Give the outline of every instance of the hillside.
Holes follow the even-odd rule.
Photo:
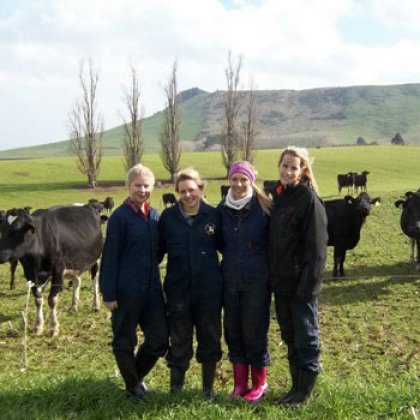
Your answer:
[[[420,144],[420,84],[406,84],[383,86],[361,86],[311,89],[298,91],[292,90],[268,90],[255,92],[255,104],[257,112],[258,149],[279,148],[289,144],[309,146],[320,146],[354,144],[360,135],[369,143],[389,144],[391,138],[399,131],[407,144]],[[182,108],[181,136],[183,149],[188,151],[213,149],[218,148],[218,140],[223,122],[223,111],[224,91],[208,93],[197,88],[194,88],[180,93]],[[65,156],[69,154],[69,141],[60,142],[0,152],[0,158],[7,159],[30,157]],[[159,112],[143,121],[143,134],[147,153],[159,151],[159,134],[162,124],[163,112]],[[105,131],[104,136],[105,155],[121,155],[122,126],[118,126]],[[246,91],[240,92],[241,102],[245,100]],[[244,122],[244,111],[239,116]]]

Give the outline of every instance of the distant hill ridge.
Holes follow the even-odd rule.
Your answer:
[[[289,143],[309,147],[314,146],[354,144],[359,136],[363,137],[367,143],[389,144],[392,137],[399,132],[407,144],[420,144],[420,84],[403,84],[399,85],[334,87],[303,90],[255,90],[255,104],[257,115],[258,149],[282,148]],[[224,91],[206,92],[196,87],[179,93],[182,109],[181,139],[183,150],[206,150],[218,148],[219,138],[224,119]],[[55,143],[16,149],[0,152],[0,158],[17,158],[59,156],[70,155],[70,149],[68,140]],[[161,111],[143,120],[143,135],[147,152],[155,152],[159,150],[159,134],[162,126],[163,112]],[[122,125],[104,131],[104,150],[107,155],[121,155],[121,143],[123,136]],[[244,108],[239,116],[240,123],[244,122]],[[247,92],[242,90],[239,94],[244,101]]]

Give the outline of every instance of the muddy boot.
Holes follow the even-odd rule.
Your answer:
[[[216,369],[216,364],[202,364],[202,387],[203,393],[206,399],[210,401],[214,399],[213,386],[215,377]]]
[[[299,368],[298,379],[298,384],[297,391],[291,395],[287,402],[282,405],[289,406],[296,406],[306,402],[311,397],[313,389],[315,385],[318,374],[318,372],[308,371],[303,370]]]
[[[138,379],[136,371],[136,365],[134,356],[131,352],[127,351],[114,351],[114,355],[120,372],[125,384],[127,393],[134,401],[138,402],[144,398],[145,394],[141,385]]]
[[[290,374],[291,374],[292,384],[291,388],[286,394],[282,395],[278,401],[281,405],[287,403],[292,396],[297,390],[298,386],[298,379],[299,371],[296,365],[289,364]]]
[[[185,378],[185,370],[181,369],[177,367],[171,367],[170,370],[170,391],[173,392],[180,391],[182,388],[184,384]]]
[[[144,379],[151,370],[155,365],[159,357],[143,352],[140,348],[136,356],[136,371],[138,379],[140,384],[143,388],[145,394],[152,392],[148,388],[144,382]]]

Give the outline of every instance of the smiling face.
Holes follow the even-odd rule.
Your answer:
[[[243,198],[247,195],[248,191],[252,184],[250,180],[245,174],[238,172],[232,175],[229,179],[230,188],[231,188],[234,199],[237,200]]]
[[[129,193],[131,198],[143,211],[145,203],[150,200],[150,197],[153,190],[153,180],[151,177],[144,175],[140,175],[134,179],[129,186]]]
[[[181,205],[184,211],[188,213],[192,213],[197,212],[200,206],[201,201],[203,193],[202,189],[198,186],[197,182],[193,180],[188,179],[178,182],[178,191],[180,198]]]
[[[285,186],[290,185],[292,186],[298,184],[302,176],[303,170],[305,168],[301,168],[301,158],[297,157],[292,154],[286,153],[283,157],[278,168],[280,180],[281,184]]]

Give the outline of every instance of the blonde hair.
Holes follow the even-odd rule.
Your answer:
[[[252,186],[256,194],[257,198],[258,201],[264,213],[265,213],[270,216],[272,206],[272,202],[260,188],[256,185],[254,180],[254,182],[252,182]],[[258,173],[257,169],[248,161],[237,161],[232,164],[231,167],[238,164],[243,165],[249,168],[251,172],[253,172],[255,176],[255,180],[257,179]],[[247,175],[249,179],[249,177],[246,173],[245,175]]]
[[[201,178],[197,170],[196,170],[192,167],[187,167],[187,168],[180,170],[175,176],[175,191],[179,193],[179,183],[186,180],[190,180],[195,181],[200,190],[204,190],[205,183]]]
[[[300,166],[302,170],[303,177],[307,182],[309,187],[313,189],[314,191],[318,193],[318,186],[313,173],[312,168],[313,159],[309,157],[308,149],[294,146],[288,146],[281,154],[278,163],[279,167],[282,161],[282,160],[285,155],[291,155],[300,159]]]
[[[155,177],[152,171],[147,167],[141,164],[136,164],[128,171],[126,181],[126,186],[129,188],[134,180],[140,176],[148,177],[150,178],[152,182],[152,186],[154,186],[155,182]]]

